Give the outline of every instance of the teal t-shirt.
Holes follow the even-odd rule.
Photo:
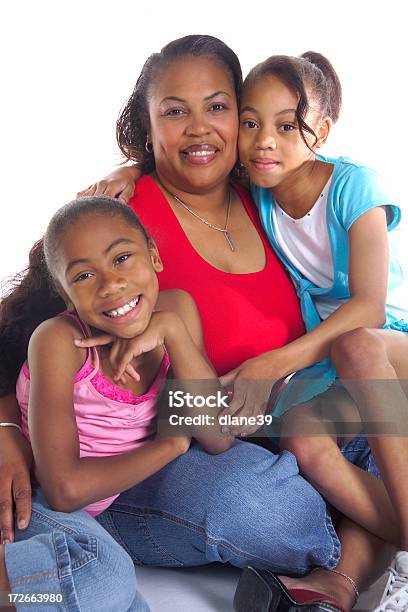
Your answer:
[[[350,299],[348,272],[349,260],[349,245],[348,232],[353,223],[363,214],[370,209],[380,206],[386,207],[388,231],[391,232],[401,221],[401,208],[391,201],[378,174],[373,170],[363,165],[355,163],[346,157],[332,159],[317,155],[317,159],[334,165],[328,197],[326,214],[328,231],[333,260],[334,281],[331,287],[321,288],[302,275],[287,258],[278,244],[272,211],[277,204],[272,194],[268,189],[251,184],[251,191],[258,208],[262,223],[272,246],[291,275],[301,304],[302,314],[307,331],[312,331],[321,321],[313,299],[318,295],[340,300]],[[337,376],[330,359],[326,359],[297,373],[292,377],[275,409],[274,414],[278,415],[282,413],[291,405],[306,401],[325,390]],[[387,308],[385,327],[408,332],[408,278],[394,248],[390,240],[390,262],[388,291],[389,297],[397,291],[401,295],[406,295],[404,304],[398,304],[403,317],[396,316],[391,308]],[[407,292],[399,290],[407,285]]]

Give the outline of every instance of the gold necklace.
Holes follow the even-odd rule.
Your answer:
[[[225,224],[223,229],[212,224],[205,219],[200,216],[188,206],[186,202],[185,202],[175,194],[162,185],[164,188],[175,201],[200,221],[212,229],[223,233],[230,248],[232,252],[236,251],[236,247],[231,235],[228,229],[228,225],[230,213],[231,203],[231,192],[228,188],[228,196],[227,215]]]

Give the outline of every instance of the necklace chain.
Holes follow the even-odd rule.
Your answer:
[[[228,224],[230,215],[231,201],[231,192],[229,187],[228,190],[228,194],[227,215],[225,224],[223,228],[218,227],[210,223],[210,222],[203,218],[190,208],[191,207],[178,196],[163,186],[165,189],[171,196],[174,200],[192,215],[200,221],[212,229],[223,233],[229,246],[230,250],[234,252],[236,250],[236,246],[228,229]]]

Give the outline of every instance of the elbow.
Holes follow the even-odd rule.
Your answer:
[[[386,303],[381,299],[370,298],[366,296],[361,300],[360,307],[360,318],[357,327],[372,328],[382,328],[386,321]]]
[[[234,442],[234,436],[224,436],[217,439],[214,438],[210,440],[199,440],[205,451],[210,454],[215,455],[225,452],[231,448]]]
[[[51,483],[47,488],[44,488],[44,493],[48,503],[53,510],[60,512],[70,513],[82,507],[81,502],[78,496],[77,489],[72,483],[66,480],[55,483]]]

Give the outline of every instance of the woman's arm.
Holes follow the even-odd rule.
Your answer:
[[[29,344],[30,386],[29,427],[37,477],[51,506],[57,510],[69,512],[127,489],[148,477],[185,452],[189,446],[189,440],[185,437],[155,441],[121,456],[80,458],[78,433],[73,407],[73,383],[75,375],[83,360],[84,351],[78,351],[74,346],[75,330],[66,321],[54,319],[43,323],[34,333]]]
[[[130,165],[128,166],[122,166],[113,171],[101,180],[91,185],[87,188],[77,193],[77,197],[99,195],[104,195],[120,199],[127,203],[134,193],[134,184],[142,175],[141,171],[137,165]]]
[[[30,471],[32,460],[31,450],[23,435],[16,427],[0,427],[0,542],[13,541],[14,537],[14,504],[15,506],[17,522],[20,529],[24,529],[29,524],[31,513],[31,496]],[[9,395],[0,399],[0,422],[4,422],[20,424],[20,410],[14,395]]]

